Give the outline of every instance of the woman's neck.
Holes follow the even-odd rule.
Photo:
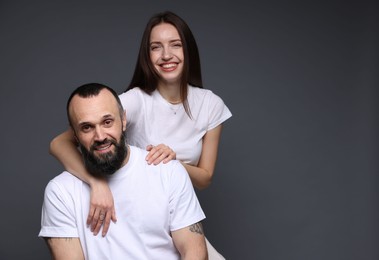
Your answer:
[[[173,104],[177,104],[182,102],[180,95],[180,85],[178,84],[164,84],[160,83],[157,88],[163,98],[167,100],[169,103]]]

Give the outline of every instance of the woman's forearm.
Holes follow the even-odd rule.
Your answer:
[[[87,225],[90,225],[94,235],[97,235],[103,225],[102,232],[102,236],[105,236],[109,228],[111,220],[115,222],[117,220],[114,205],[113,196],[105,178],[96,178],[89,174],[85,167],[82,157],[76,146],[76,141],[72,130],[67,130],[67,131],[59,135],[50,142],[50,152],[65,168],[69,172],[88,184],[91,188],[90,210],[87,219]],[[100,221],[100,214],[103,214],[103,218],[104,222]]]
[[[206,188],[211,184],[213,172],[208,172],[207,170],[200,168],[196,166],[193,166],[182,162],[182,164],[185,168],[189,175],[191,180],[194,187],[201,190]]]
[[[215,128],[207,132],[203,138],[203,143],[202,150],[199,162],[197,166],[190,165],[182,163],[186,169],[189,175],[194,186],[199,189],[205,189],[211,184],[213,176],[217,158],[219,141],[221,135],[222,125],[220,125]]]
[[[50,154],[54,156],[64,167],[66,170],[80,179],[90,185],[97,179],[90,175],[86,169],[80,152],[79,151],[76,146],[76,141],[73,134],[72,130],[67,130],[53,139],[50,144]]]

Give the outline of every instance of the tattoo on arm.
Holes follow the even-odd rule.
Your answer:
[[[203,228],[201,222],[199,222],[194,224],[193,223],[190,227],[189,225],[189,230],[194,233],[197,233],[201,235],[204,235]]]

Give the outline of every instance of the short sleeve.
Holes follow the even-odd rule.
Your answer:
[[[75,219],[75,214],[73,201],[66,195],[64,193],[61,188],[57,183],[52,180],[48,184],[45,190],[44,200],[42,208],[41,231],[40,229],[39,237],[79,237],[79,236]]]
[[[209,122],[207,131],[208,131],[216,127],[221,124],[232,116],[231,112],[230,111],[221,98],[215,94],[211,92],[210,91],[209,104]]]
[[[180,163],[176,161],[172,161],[174,164],[170,186],[171,191],[170,196],[169,202],[170,216],[170,231],[174,231],[191,225],[200,221],[204,219],[205,215],[201,207],[194,190],[188,174],[185,169]]]

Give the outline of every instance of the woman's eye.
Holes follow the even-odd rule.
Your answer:
[[[182,46],[181,42],[177,42],[172,45],[174,48],[181,48]]]
[[[155,50],[159,50],[160,46],[158,45],[151,45],[150,49],[153,51]]]

